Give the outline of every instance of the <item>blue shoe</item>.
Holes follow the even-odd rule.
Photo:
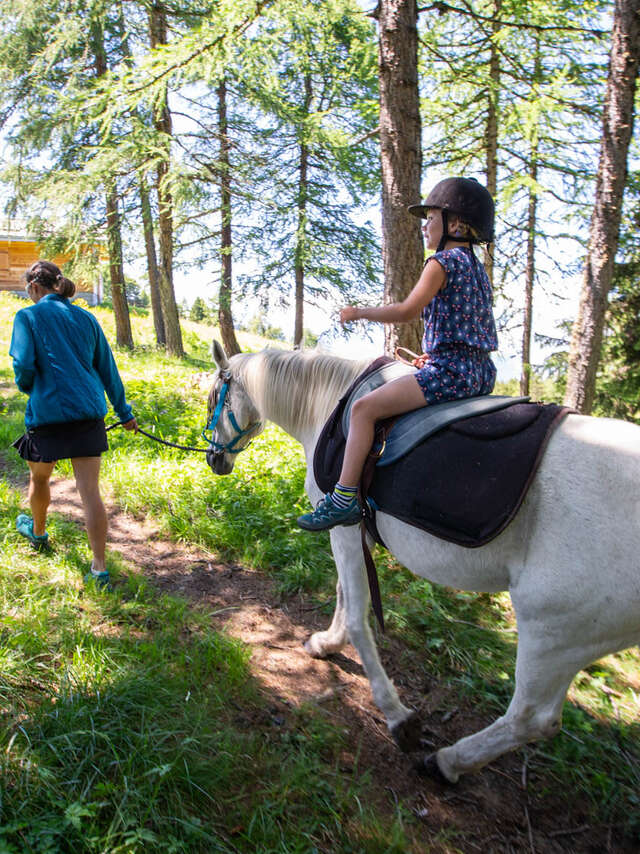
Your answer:
[[[45,531],[44,535],[35,535],[33,531],[33,519],[29,516],[25,514],[20,514],[16,520],[16,528],[19,533],[30,541],[33,547],[40,550],[48,548],[49,542],[48,533]]]
[[[110,575],[108,570],[97,573],[93,573],[93,565],[91,571],[84,576],[84,580],[85,584],[89,584],[93,583],[98,589],[109,592],[113,591],[110,582]]]
[[[353,499],[346,507],[340,507],[333,502],[330,492],[320,501],[313,512],[298,517],[297,524],[305,530],[314,531],[326,530],[339,525],[347,526],[356,524],[361,521],[362,515],[357,499]]]

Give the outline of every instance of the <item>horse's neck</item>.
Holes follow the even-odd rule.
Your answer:
[[[245,386],[263,419],[273,421],[305,446],[315,439],[340,397],[367,364],[326,355],[308,354],[297,352],[268,350],[242,358],[241,369]]]

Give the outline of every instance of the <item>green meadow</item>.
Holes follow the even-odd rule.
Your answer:
[[[48,526],[56,549],[37,555],[14,530],[15,515],[25,508],[25,466],[9,446],[21,432],[25,398],[15,389],[8,349],[12,318],[22,301],[0,294],[0,535],[0,852],[60,852],[399,852],[430,849],[412,847],[420,822],[399,804],[383,819],[367,806],[373,782],[365,766],[348,776],[339,769],[344,736],[319,709],[300,706],[292,727],[269,734],[245,722],[269,702],[251,677],[248,646],[212,628],[208,611],[182,598],[163,594],[114,551],[109,555],[115,590],[108,595],[82,585],[90,558],[83,531],[53,510]],[[307,509],[301,448],[277,427],[269,425],[226,478],[214,478],[200,454],[185,454],[116,429],[103,463],[104,489],[128,512],[153,518],[166,538],[203,547],[217,556],[271,574],[283,599],[300,592],[330,617],[335,577],[327,535],[311,537],[295,527],[294,516]],[[579,798],[594,826],[614,825],[630,845],[640,840],[640,654],[636,648],[599,662],[578,675],[566,705],[563,733],[526,751],[539,800],[559,806]],[[412,577],[380,550],[377,554],[389,636],[400,639],[413,667],[489,717],[503,712],[513,688],[515,642],[507,595],[483,596],[444,589]],[[142,429],[181,444],[202,444],[207,394],[197,385],[197,374],[210,370],[211,327],[184,322],[186,359],[169,359],[153,347],[151,319],[143,314],[132,316],[136,351],[115,353],[129,396]],[[109,311],[94,310],[111,341],[114,323]],[[260,340],[240,335],[243,347],[258,348]]]

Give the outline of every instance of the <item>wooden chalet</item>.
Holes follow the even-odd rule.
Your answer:
[[[14,219],[0,221],[0,291],[10,292],[26,298],[24,275],[27,269],[37,260],[44,259],[51,261],[61,268],[68,259],[63,255],[48,257],[41,250],[34,238],[27,234],[24,223]],[[98,273],[95,282],[91,283],[74,278],[77,289],[74,299],[83,299],[90,305],[95,305],[101,302],[102,286]]]

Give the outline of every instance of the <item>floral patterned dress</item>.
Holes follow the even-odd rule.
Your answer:
[[[489,353],[497,349],[497,337],[492,305],[492,288],[484,267],[469,247],[458,247],[435,253],[426,263],[438,262],[446,272],[446,281],[443,287],[423,310],[424,323],[423,350],[429,357],[426,365],[417,372],[416,377],[428,404],[488,394],[493,390],[497,371]]]

